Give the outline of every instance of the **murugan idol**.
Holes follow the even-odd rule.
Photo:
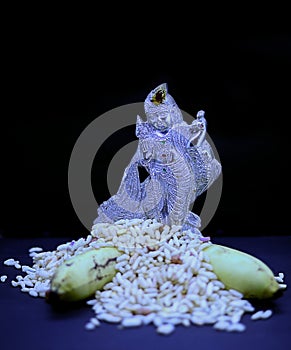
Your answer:
[[[167,84],[161,84],[149,93],[144,103],[144,107],[147,121],[144,121],[137,115],[136,134],[139,140],[138,147],[129,164],[126,168],[117,193],[101,204],[98,210],[98,215],[94,222],[107,222],[112,223],[121,219],[155,219],[167,225],[181,225],[184,230],[191,229],[194,233],[201,226],[200,217],[191,211],[196,198],[209,188],[212,183],[217,179],[221,172],[221,165],[215,157],[212,149],[206,138],[206,122],[203,111],[199,111],[196,117],[190,125],[185,122],[181,112],[173,98],[168,92]],[[140,179],[139,172],[140,167],[144,168],[148,174],[145,180]]]

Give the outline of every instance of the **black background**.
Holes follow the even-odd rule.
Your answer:
[[[94,119],[113,108],[130,103],[143,102],[150,90],[164,82],[168,83],[169,91],[181,109],[193,115],[200,109],[205,110],[209,133],[219,153],[223,171],[223,192],[217,212],[204,233],[211,235],[290,235],[289,206],[290,193],[289,174],[289,140],[291,57],[291,37],[287,22],[282,17],[284,9],[260,22],[264,16],[243,19],[237,23],[238,12],[206,22],[196,13],[176,24],[177,15],[169,17],[145,8],[140,10],[145,20],[135,14],[126,19],[117,13],[96,11],[89,17],[77,15],[78,8],[73,14],[67,9],[60,13],[55,8],[44,18],[42,10],[37,16],[24,16],[20,14],[10,22],[5,31],[3,75],[3,97],[1,125],[1,193],[0,232],[3,237],[81,236],[86,230],[75,213],[70,200],[67,182],[68,164],[73,147],[84,128]],[[105,200],[108,193],[105,173],[91,182],[98,195],[97,202]],[[119,134],[109,141],[119,143],[121,138],[125,145],[130,138],[135,139],[133,128],[125,136]]]

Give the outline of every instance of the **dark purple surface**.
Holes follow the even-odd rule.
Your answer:
[[[89,349],[112,350],[118,349],[123,350],[164,349],[171,350],[194,349],[198,350],[209,349],[257,349],[272,350],[276,349],[285,350],[290,349],[291,339],[291,293],[288,287],[282,296],[272,301],[252,304],[258,309],[270,308],[274,311],[272,317],[266,320],[251,321],[250,314],[243,315],[242,322],[246,325],[246,329],[243,333],[218,331],[209,326],[192,326],[188,327],[178,326],[172,335],[162,336],[157,334],[154,326],[150,325],[132,329],[120,330],[117,325],[102,323],[101,326],[92,331],[85,330],[84,325],[94,315],[90,306],[82,305],[66,310],[56,310],[42,298],[34,298],[11,286],[10,282],[20,271],[12,267],[8,267],[3,264],[4,260],[11,257],[19,260],[21,264],[31,265],[31,259],[28,254],[28,249],[33,246],[41,246],[45,251],[54,250],[59,244],[72,240],[68,238],[38,238],[34,239],[0,239],[0,275],[7,274],[8,278],[5,283],[0,283],[0,300],[1,310],[0,314],[1,330],[0,350],[27,349],[84,350]],[[283,271],[285,275],[284,282],[289,286],[291,273],[291,236],[249,237],[219,237],[212,239],[213,243],[223,244],[252,254],[265,262],[273,271],[275,275]]]

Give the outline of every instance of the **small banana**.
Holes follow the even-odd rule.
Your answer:
[[[227,289],[235,289],[243,294],[245,298],[256,299],[265,299],[273,297],[279,291],[280,287],[271,269],[261,260],[247,253],[228,247],[216,244],[211,244],[203,250],[208,257],[213,268],[213,270],[219,280],[224,284]]]
[[[116,260],[121,254],[115,247],[103,247],[98,249],[93,249],[74,256],[65,261],[59,266],[57,268],[52,278],[50,290],[47,294],[47,300],[51,302],[54,301],[61,301],[70,302],[83,300],[93,295],[97,290],[101,289],[104,285],[112,280],[117,271],[115,270]]]

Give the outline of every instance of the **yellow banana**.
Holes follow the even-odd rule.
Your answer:
[[[50,290],[47,294],[47,301],[79,301],[87,298],[93,295],[97,290],[101,289],[104,285],[112,280],[116,273],[115,267],[117,257],[122,254],[114,247],[104,247],[97,249],[93,249],[74,256],[65,261],[57,268],[51,281],[51,286]]]
[[[265,299],[273,297],[280,288],[279,284],[276,280],[272,270],[261,260],[247,253],[228,247],[216,244],[211,244],[203,250],[206,256],[208,256],[214,272],[220,281],[224,284],[227,289],[234,289],[242,293],[245,298]]]

